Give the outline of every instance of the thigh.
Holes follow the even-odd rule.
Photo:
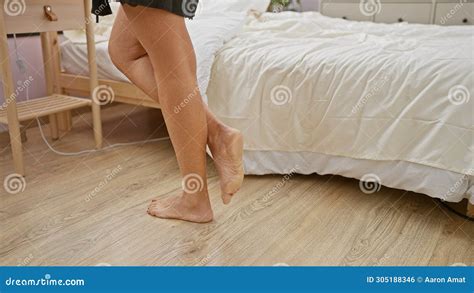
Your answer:
[[[160,9],[138,6],[123,5],[123,9],[129,21],[129,26],[149,56],[156,73],[160,78],[170,74],[185,75],[190,73],[195,74],[196,69],[194,50],[186,26],[184,18],[164,10]]]
[[[120,7],[116,16],[114,24],[112,30],[109,42],[109,49],[111,54],[114,55],[119,56],[124,62],[128,61],[132,61],[140,58],[147,54],[146,51],[137,38],[135,34],[131,29],[130,22],[125,13],[122,7]]]

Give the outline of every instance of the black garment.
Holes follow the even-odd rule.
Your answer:
[[[109,0],[93,0],[92,7],[92,14],[96,15],[97,21],[98,23],[99,17],[100,16],[104,16],[112,14],[112,11],[109,5]]]
[[[188,18],[193,18],[195,14],[199,0],[120,0],[121,4],[126,4],[134,6],[138,5],[161,9],[166,10],[172,13]],[[111,14],[112,12],[110,8],[108,0],[93,0],[92,14],[96,15],[98,20],[98,16],[103,16]]]

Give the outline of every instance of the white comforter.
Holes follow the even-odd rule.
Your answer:
[[[227,123],[244,131],[246,150],[265,151],[313,152],[359,159],[399,161],[411,162],[464,174],[472,174],[474,169],[472,154],[473,149],[474,31],[472,27],[447,27],[405,24],[384,25],[365,22],[352,22],[325,17],[317,13],[282,13],[250,18],[242,33],[227,43],[220,51],[215,61],[208,90],[209,104],[212,110]]]

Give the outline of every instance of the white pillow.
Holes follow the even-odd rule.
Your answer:
[[[226,12],[247,12],[250,10],[256,10],[260,12],[264,12],[267,10],[271,0],[200,0],[197,8],[196,15],[198,16],[202,14],[212,14]]]

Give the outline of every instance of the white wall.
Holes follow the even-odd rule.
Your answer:
[[[18,37],[17,39],[18,53],[23,60],[27,67],[27,71],[26,78],[16,65],[14,47],[15,49],[13,38],[9,38],[8,41],[10,52],[11,67],[13,75],[14,85],[19,87],[16,88],[17,97],[17,101],[21,101],[26,100],[26,88],[19,85],[27,79],[31,78],[32,82],[28,84],[29,97],[34,99],[35,98],[41,97],[46,95],[46,90],[44,78],[42,52],[40,40],[39,36],[34,36],[30,37]],[[5,101],[3,90],[0,85],[0,106],[1,108]],[[7,128],[2,124],[0,124],[0,132],[4,132]],[[1,85],[2,79],[0,75],[0,83]]]
[[[319,0],[300,0],[304,11],[314,10],[318,10],[319,8]]]

